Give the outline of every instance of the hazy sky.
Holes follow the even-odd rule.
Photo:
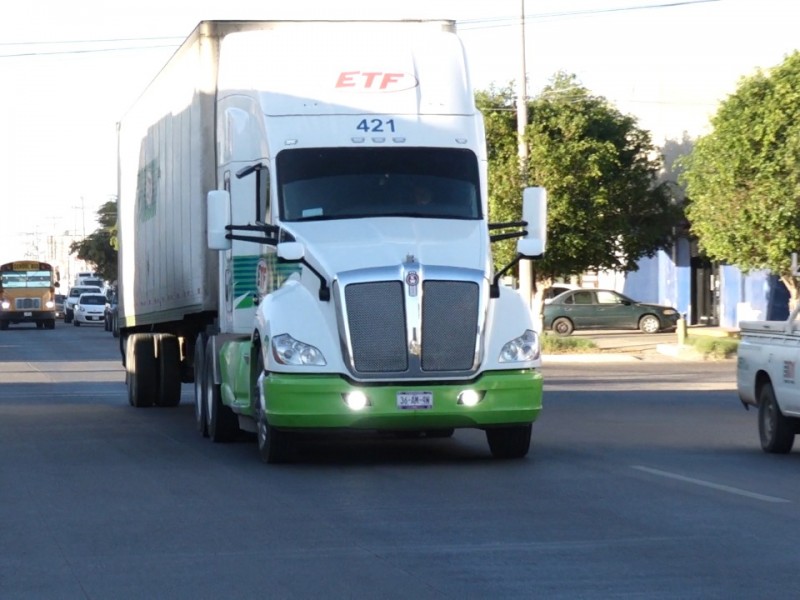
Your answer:
[[[3,215],[0,219],[0,262],[14,252],[15,234],[35,232],[92,232],[96,227],[94,211],[116,191],[115,124],[196,23],[208,19],[401,18],[455,18],[470,61],[474,87],[481,89],[518,79],[521,69],[520,0],[403,0],[391,9],[387,0],[291,0],[196,0],[184,3],[147,0],[40,0],[22,3],[4,2],[0,8],[0,169]],[[654,141],[702,134],[719,101],[735,90],[739,78],[776,65],[800,45],[800,5],[793,0],[685,0],[525,0],[528,94],[535,95],[558,69],[574,73],[585,86],[639,119],[639,125],[653,132]]]

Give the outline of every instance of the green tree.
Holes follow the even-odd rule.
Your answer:
[[[712,132],[698,140],[692,153],[683,160],[685,171],[682,180],[686,184],[688,198],[687,215],[701,247],[711,259],[735,265],[746,272],[764,268],[779,276],[790,292],[790,306],[798,303],[798,279],[791,271],[791,254],[800,250],[800,52],[795,52],[774,68],[742,79],[734,93],[721,103],[711,121]]]
[[[639,260],[671,245],[673,226],[680,222],[682,212],[673,200],[668,183],[657,181],[662,164],[648,132],[638,128],[634,118],[622,114],[605,99],[592,95],[570,75],[558,72],[540,95],[528,102],[529,123],[526,134],[530,155],[524,177],[520,176],[517,150],[514,96],[510,87],[479,92],[475,100],[485,116],[489,162],[490,217],[492,221],[515,220],[521,213],[521,183],[542,186],[548,190],[548,243],[545,256],[534,264],[537,287],[547,287],[554,277],[576,275],[591,270],[635,271]],[[513,243],[496,247],[496,267],[505,264],[513,257]]]
[[[98,218],[99,228],[81,240],[73,242],[70,246],[70,254],[76,254],[78,258],[94,266],[94,270],[107,281],[116,281],[118,271],[117,258],[118,254],[117,237],[117,204],[115,199],[103,204],[96,213]]]

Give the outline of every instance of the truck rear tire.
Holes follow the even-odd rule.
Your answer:
[[[167,407],[175,407],[179,405],[181,393],[180,350],[177,336],[169,334],[156,334],[155,340],[158,365],[158,392],[155,400],[156,406]]]
[[[129,404],[137,408],[153,406],[158,393],[158,364],[155,353],[153,334],[136,333],[130,336],[127,341],[126,352],[126,362]]]
[[[194,392],[195,412],[196,428],[203,437],[208,437],[207,410],[204,375],[205,357],[207,338],[205,334],[198,334],[195,340],[194,353]]]
[[[527,425],[486,429],[486,437],[493,457],[503,459],[508,459],[523,458],[529,452],[532,424]]]
[[[214,383],[213,372],[213,354],[206,349],[204,374],[207,414],[208,418],[207,423],[208,435],[211,440],[218,443],[232,442],[239,433],[238,418],[229,407],[222,403],[220,385]]]
[[[784,416],[781,412],[771,383],[765,383],[759,393],[759,409],[758,413],[759,435],[762,449],[768,453],[784,454],[791,451],[795,436],[795,424],[792,419]]]

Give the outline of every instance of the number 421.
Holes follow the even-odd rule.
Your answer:
[[[395,124],[393,119],[385,120],[376,118],[377,119],[363,119],[357,124],[357,129],[366,133],[381,133],[386,132],[395,133]]]

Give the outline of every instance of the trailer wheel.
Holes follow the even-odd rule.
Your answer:
[[[508,459],[521,458],[527,455],[530,445],[532,424],[521,426],[517,426],[486,429],[486,437],[493,457],[503,459]]]
[[[175,407],[179,405],[181,396],[180,351],[178,338],[170,334],[156,334],[155,339],[158,368],[158,391],[155,402],[157,406],[166,407]]]
[[[254,349],[257,354],[256,365],[252,384],[251,397],[255,405],[255,416],[257,428],[257,441],[259,454],[262,461],[269,464],[276,464],[288,462],[292,454],[290,434],[278,430],[270,425],[262,407],[261,398],[261,392],[259,388],[258,379],[264,370],[263,356],[259,347]]]
[[[202,333],[197,335],[195,342],[194,353],[194,394],[196,427],[203,437],[208,437],[207,412],[204,375],[205,371],[205,352],[207,340],[206,336]]]
[[[220,385],[214,383],[213,372],[213,353],[206,350],[204,376],[207,413],[207,426],[209,438],[215,442],[222,443],[232,441],[238,433],[238,418],[229,407],[222,403]]]
[[[126,352],[126,368],[129,404],[137,408],[153,406],[158,390],[158,364],[155,354],[153,334],[136,333],[130,336],[127,341]]]
[[[790,452],[794,442],[795,430],[793,421],[782,414],[778,405],[774,391],[771,383],[765,383],[759,393],[759,409],[758,413],[760,442],[763,450],[768,453],[784,454]]]

